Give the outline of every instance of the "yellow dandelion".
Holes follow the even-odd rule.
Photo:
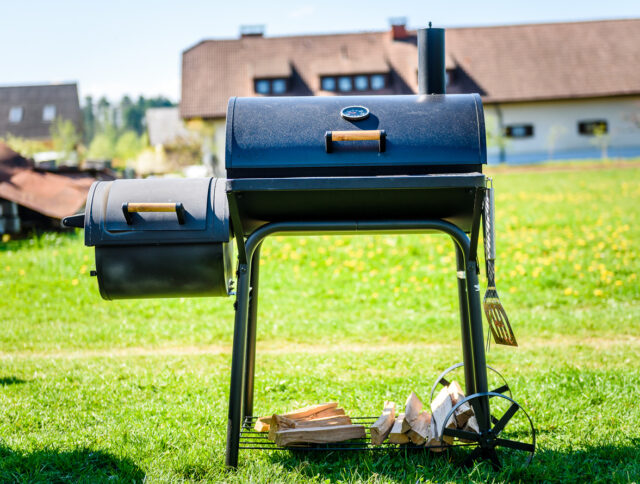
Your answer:
[[[10,241],[11,239],[10,234],[3,234],[2,237],[2,242],[5,243]]]
[[[9,272],[10,270],[11,272],[11,268],[10,266],[6,266],[5,269],[5,271]]]
[[[78,279],[73,279],[71,282],[72,285],[74,286],[78,285],[79,281]]]
[[[90,258],[86,255],[83,256],[83,261],[87,262],[89,259]]]
[[[517,292],[517,288],[512,286],[512,287],[509,288],[509,293],[513,293]]]
[[[615,283],[616,286],[622,286],[623,284],[624,283],[620,280],[616,280]]]
[[[601,297],[603,295],[603,291],[600,289],[595,289],[593,292],[594,296]]]
[[[574,270],[579,271],[583,268],[582,267],[581,264],[576,263],[575,265],[574,263]]]
[[[80,273],[83,274],[85,274],[87,269],[87,266],[86,265],[82,265],[80,269]]]
[[[375,292],[371,294],[371,298],[373,299],[377,299],[379,296],[380,295],[376,292]]]
[[[22,276],[26,275],[25,274],[25,270],[24,269],[20,269],[19,271],[19,275]]]
[[[573,293],[573,289],[569,287],[567,287],[566,289],[565,287],[564,293],[566,296],[567,294],[567,296],[572,294]]]

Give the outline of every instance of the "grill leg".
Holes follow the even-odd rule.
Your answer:
[[[254,384],[256,343],[257,321],[258,299],[260,252],[261,244],[256,247],[252,257],[250,283],[248,318],[246,352],[245,359],[244,404],[243,420],[248,416],[253,415],[253,402]]]
[[[469,395],[476,393],[476,385],[473,368],[473,353],[472,348],[468,301],[466,280],[465,259],[462,249],[455,243],[456,255],[457,278],[461,328],[461,334],[465,381],[466,394]]]
[[[472,356],[473,380],[473,388],[476,393],[483,393],[488,391],[486,363],[483,335],[483,327],[480,297],[480,291],[477,270],[477,262],[475,260],[466,262],[466,276],[471,346]],[[480,430],[483,431],[490,429],[490,421],[489,398],[487,396],[476,399],[477,403],[475,410]],[[465,372],[467,363],[465,360]]]
[[[245,357],[246,353],[248,304],[249,296],[250,265],[245,263],[238,266],[238,282],[234,331],[232,354],[227,436],[226,459],[225,463],[227,467],[237,467],[238,461],[240,430],[242,423],[241,419],[243,414],[244,376]]]

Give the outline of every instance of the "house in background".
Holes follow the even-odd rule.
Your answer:
[[[187,129],[184,122],[180,116],[178,107],[162,107],[160,108],[150,108],[146,110],[145,116],[150,145],[154,147],[160,147],[182,140],[187,140],[193,138],[193,133]]]
[[[488,149],[490,161],[527,162],[556,158],[600,157],[604,147],[610,156],[640,156],[640,19],[446,29],[447,93],[478,92],[483,98],[488,127],[496,143]],[[184,120],[202,119],[210,124],[213,134],[216,157],[222,165],[224,159],[225,121],[228,98],[232,96],[268,96],[390,94],[417,94],[417,47],[415,31],[408,30],[401,19],[394,19],[390,31],[347,34],[298,36],[265,38],[261,29],[245,32],[236,40],[205,40],[184,51],[182,57],[182,97],[179,111]]]
[[[46,141],[50,139],[50,129],[53,122],[58,118],[72,121],[77,131],[81,133],[82,123],[82,117],[79,103],[77,83],[63,84],[32,85],[20,86],[0,86],[0,139],[10,134],[19,137]]]

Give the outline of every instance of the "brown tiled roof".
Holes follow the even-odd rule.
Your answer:
[[[90,186],[94,179],[86,176],[76,178],[35,170],[32,162],[24,158],[0,142],[0,199],[8,200],[50,217],[60,219],[66,216],[74,214],[84,206]]]
[[[51,122],[43,122],[43,108],[47,105],[54,105],[56,109],[55,115],[73,122],[79,132],[82,126],[77,87],[76,83],[66,84],[32,85],[26,86],[0,86],[0,137],[6,136],[8,133],[25,138],[44,139],[50,138],[50,132]],[[9,112],[12,107],[23,107],[22,120],[18,123],[9,123]]]
[[[447,68],[454,68],[449,92],[479,92],[486,102],[506,102],[640,94],[640,19],[446,29]],[[320,89],[320,75],[371,72],[389,72],[392,84],[380,94],[417,92],[417,53],[415,32],[410,32],[406,39],[394,41],[389,31],[369,33],[262,38],[249,37],[232,40],[206,40],[185,51],[182,60],[182,86],[181,115],[186,118],[199,117],[209,118],[224,117],[229,96],[254,96],[253,78],[286,73],[286,63],[290,68],[290,95],[333,95]],[[273,70],[264,66],[274,58]]]

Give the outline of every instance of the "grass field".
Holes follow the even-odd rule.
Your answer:
[[[466,481],[640,482],[640,291],[638,287],[640,226],[640,166],[631,165],[587,170],[568,165],[566,170],[501,170],[495,173],[498,242],[497,285],[521,346],[517,349],[492,346],[487,361],[507,377],[516,400],[530,413],[538,432],[538,449],[533,464],[523,471],[509,466],[498,474],[483,464],[467,471],[451,464],[464,455],[464,450],[438,457],[420,453],[305,456],[291,453],[241,452],[238,471],[223,469],[233,316],[232,299],[188,299],[109,302],[100,300],[95,279],[88,277],[93,263],[92,249],[83,247],[82,235],[50,235],[0,243],[0,482],[165,482],[188,481],[229,482],[424,482]],[[438,372],[461,359],[454,256],[451,242],[442,235],[274,238],[264,244],[259,315],[255,414],[268,414],[320,401],[337,400],[352,415],[377,415],[385,398],[402,403],[412,389],[425,400]]]

